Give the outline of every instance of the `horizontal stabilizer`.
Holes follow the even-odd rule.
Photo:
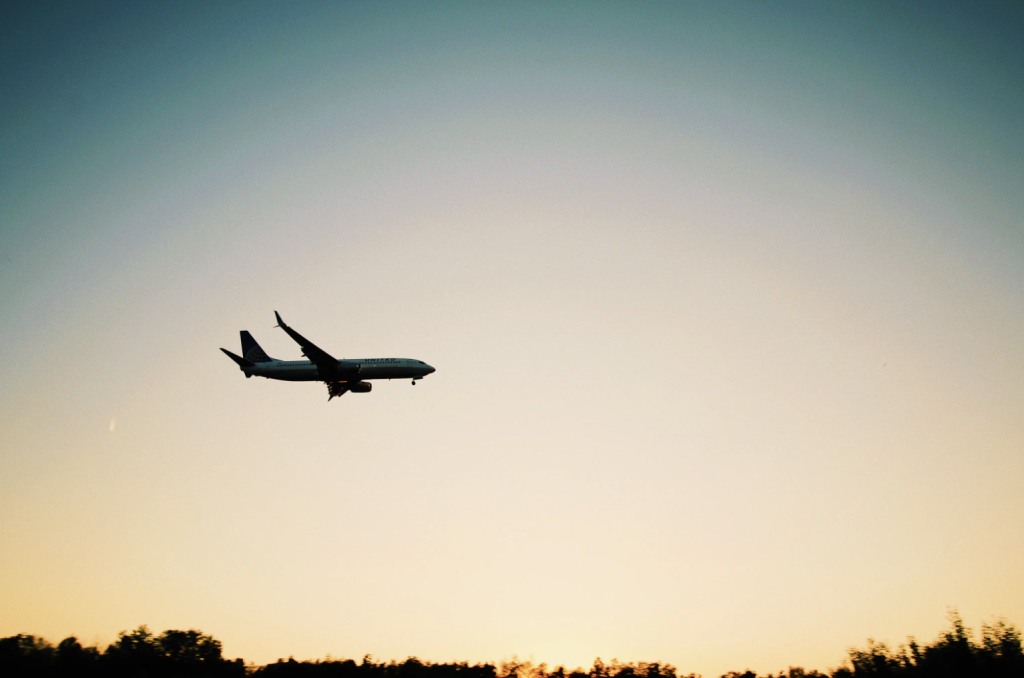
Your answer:
[[[254,367],[254,363],[247,360],[225,349],[221,348],[220,350],[223,352],[235,362],[242,368],[249,368]]]

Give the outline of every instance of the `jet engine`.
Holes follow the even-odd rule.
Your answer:
[[[372,384],[369,382],[362,381],[350,385],[349,388],[353,393],[369,393],[372,389]]]

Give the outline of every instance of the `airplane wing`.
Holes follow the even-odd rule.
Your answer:
[[[275,310],[275,314],[279,327],[282,329],[294,340],[300,345],[303,355],[310,359],[317,367],[321,377],[328,377],[339,372],[339,365],[337,360],[329,354],[318,347],[291,328],[282,320],[280,315]]]

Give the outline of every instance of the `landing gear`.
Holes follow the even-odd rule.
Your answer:
[[[335,397],[340,397],[350,390],[349,384],[342,382],[327,382],[327,386],[329,395],[328,402]]]
[[[416,384],[416,380],[414,380],[416,379],[412,380],[412,385],[415,386]]]

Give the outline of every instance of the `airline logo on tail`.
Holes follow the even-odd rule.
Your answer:
[[[248,331],[240,331],[244,359],[253,363],[261,363],[272,362],[272,360],[263,350]]]

